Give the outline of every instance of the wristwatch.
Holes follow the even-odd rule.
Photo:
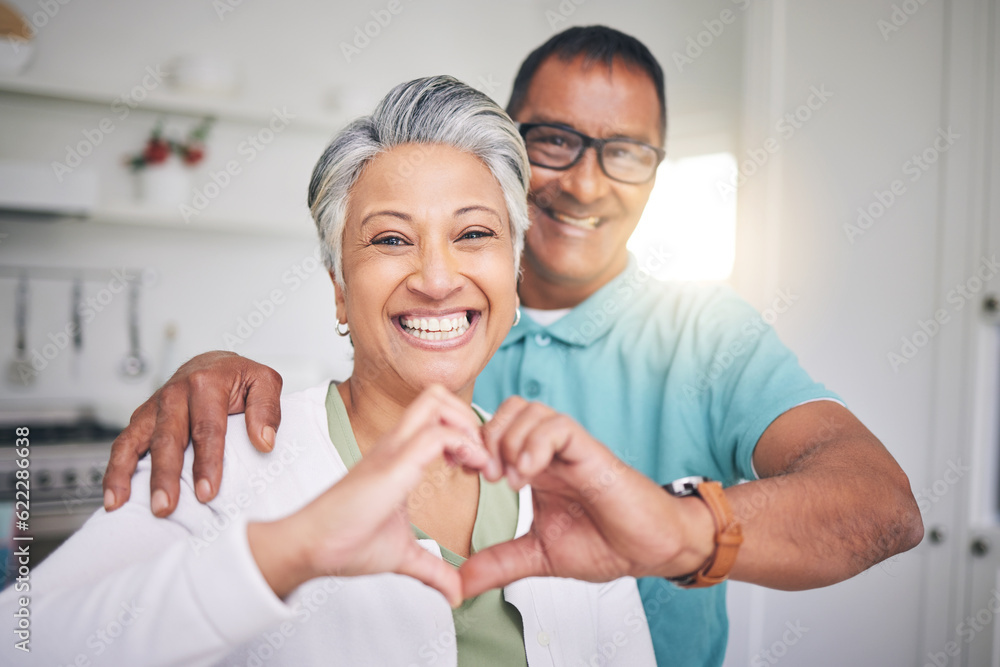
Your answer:
[[[688,476],[662,486],[666,491],[676,497],[697,496],[705,502],[712,514],[715,524],[715,548],[703,567],[690,574],[667,580],[683,588],[700,588],[715,585],[726,580],[734,563],[743,538],[741,528],[734,515],[720,483],[703,476]]]

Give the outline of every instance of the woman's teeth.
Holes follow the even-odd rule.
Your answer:
[[[405,332],[423,340],[447,340],[459,337],[469,329],[470,325],[467,314],[450,318],[415,318],[401,317],[400,322]]]
[[[600,221],[599,216],[592,216],[585,218],[576,218],[564,215],[564,214],[552,211],[551,214],[554,218],[563,223],[585,229],[594,229]]]

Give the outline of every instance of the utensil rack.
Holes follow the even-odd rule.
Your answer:
[[[147,285],[156,280],[156,274],[155,270],[132,267],[109,268],[59,267],[55,266],[0,265],[0,278],[7,278],[18,279],[25,277],[30,280],[47,280],[71,282],[77,280],[85,282],[104,282],[114,277],[116,272],[139,277],[142,284]]]

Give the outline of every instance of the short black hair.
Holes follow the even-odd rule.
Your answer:
[[[660,105],[660,130],[664,143],[666,139],[667,116],[664,75],[661,66],[646,46],[636,38],[606,26],[596,26],[573,27],[555,35],[528,55],[522,64],[515,79],[510,99],[507,106],[507,112],[512,117],[519,113],[525,102],[530,84],[537,70],[545,60],[554,54],[566,62],[582,54],[586,63],[601,62],[610,69],[616,57],[628,64],[639,68],[647,74],[653,82]]]

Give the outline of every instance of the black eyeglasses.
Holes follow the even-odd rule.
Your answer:
[[[595,148],[600,166],[605,175],[614,180],[632,184],[644,183],[652,179],[658,166],[665,156],[665,151],[640,141],[625,138],[597,139],[561,125],[541,123],[520,123],[519,130],[525,142],[530,164],[556,170],[566,170],[574,166],[591,145]]]

